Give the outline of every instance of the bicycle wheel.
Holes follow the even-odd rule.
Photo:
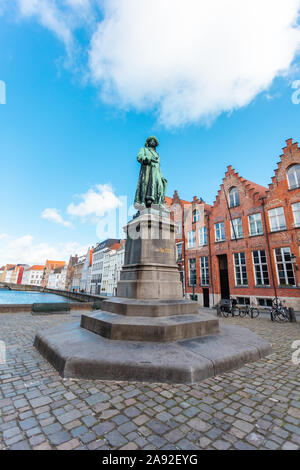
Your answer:
[[[282,322],[286,320],[284,320],[284,315],[282,313],[279,309],[274,309],[273,312],[273,319],[278,322]]]
[[[244,318],[247,314],[248,313],[247,308],[243,309],[240,309],[239,314],[241,318]]]
[[[221,312],[223,317],[227,318],[229,316],[229,312],[224,310],[221,306]]]
[[[252,307],[254,308],[251,308],[250,313],[251,318],[257,318],[259,315],[259,311],[256,307]]]

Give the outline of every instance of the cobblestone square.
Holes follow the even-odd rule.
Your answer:
[[[0,340],[5,341],[7,350],[7,363],[0,366],[0,449],[57,449],[61,450],[84,449],[172,449],[176,450],[215,449],[276,449],[295,450],[300,448],[300,366],[292,363],[292,342],[300,339],[300,324],[282,323],[273,323],[267,318],[249,319],[234,318],[222,319],[219,323],[245,326],[261,336],[272,344],[273,354],[264,359],[228,373],[204,381],[195,385],[176,385],[78,380],[61,378],[54,368],[40,356],[33,346],[35,332],[66,322],[79,321],[80,312],[70,315],[34,316],[27,314],[0,314]]]

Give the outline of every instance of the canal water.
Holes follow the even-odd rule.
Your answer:
[[[4,289],[0,289],[0,304],[22,304],[45,303],[50,303],[55,302],[53,303],[68,302],[74,302],[74,301],[65,297],[54,294],[29,291],[16,291]]]

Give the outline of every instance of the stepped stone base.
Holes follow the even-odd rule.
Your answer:
[[[198,314],[198,304],[192,301],[183,299],[171,300],[155,300],[129,299],[115,297],[111,299],[102,301],[102,310],[121,315],[130,316],[153,317],[157,317],[175,315],[194,314]]]
[[[194,338],[219,332],[219,320],[209,315],[202,314],[182,315],[177,315],[157,318],[141,317],[128,317],[101,311],[91,315],[81,315],[81,327],[86,329],[92,332],[112,340],[136,341],[159,342],[167,342]]]
[[[168,343],[123,341],[111,340],[98,335],[80,327],[78,323],[71,323],[58,326],[47,331],[38,333],[35,339],[35,346],[38,350],[58,371],[64,377],[88,379],[97,379],[121,381],[139,381],[165,383],[184,383],[191,384],[223,373],[242,366],[247,363],[258,360],[271,353],[271,346],[261,338],[247,329],[236,326],[222,326],[220,333],[193,339]]]

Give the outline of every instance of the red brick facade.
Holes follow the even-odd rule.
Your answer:
[[[192,285],[195,281],[194,290],[201,305],[213,306],[222,298],[235,297],[241,302],[253,302],[268,305],[276,294],[285,301],[285,305],[300,310],[300,272],[297,268],[300,264],[300,149],[297,144],[288,139],[269,188],[262,187],[243,178],[229,165],[213,206],[208,205],[194,197],[193,202],[181,201],[176,190],[172,199],[167,197],[167,202],[173,209],[175,222],[180,226],[176,243],[182,246],[178,263],[183,278],[185,295],[190,296],[193,292]],[[291,176],[288,180],[287,170]],[[225,240],[221,240],[225,233]]]

